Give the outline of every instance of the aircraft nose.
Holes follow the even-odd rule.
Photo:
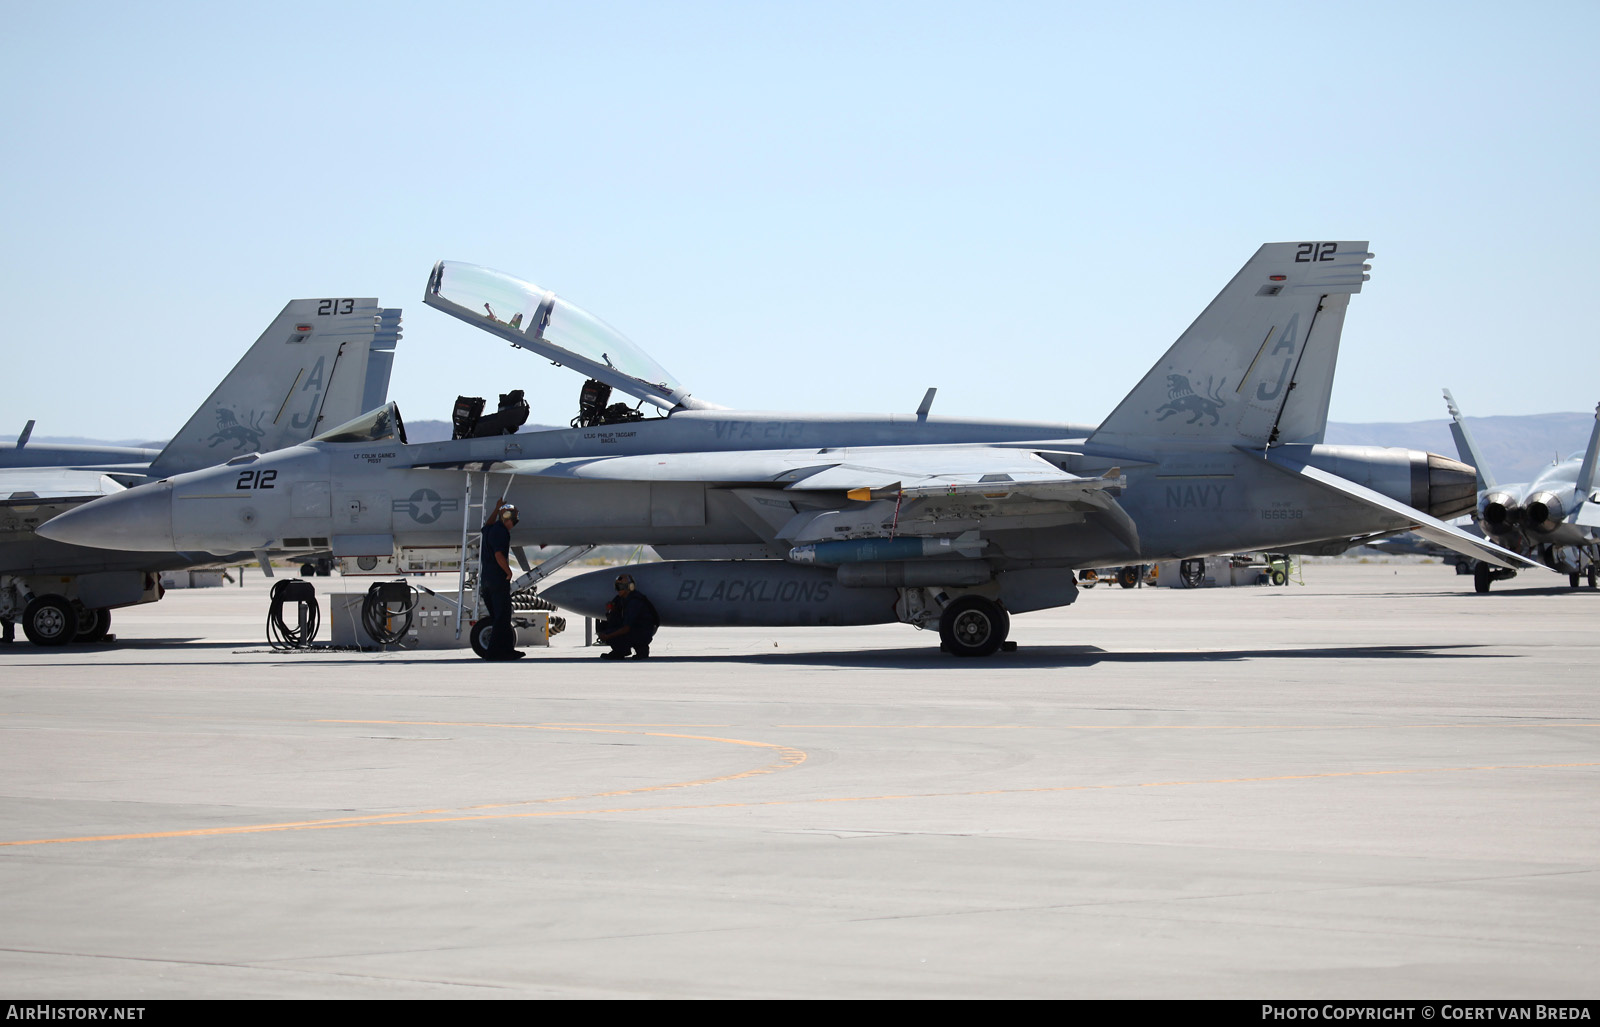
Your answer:
[[[102,498],[63,513],[39,526],[36,530],[40,536],[60,542],[87,547],[122,550],[166,552],[176,551],[172,523],[172,488],[169,482],[158,482]]]

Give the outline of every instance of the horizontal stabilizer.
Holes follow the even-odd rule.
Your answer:
[[[1513,569],[1537,567],[1538,563],[1486,540],[1473,535],[1380,493],[1270,449],[1265,456],[1268,462],[1288,472],[1313,481],[1350,499],[1392,513],[1409,522],[1410,529],[1418,535],[1463,555],[1492,564]]]

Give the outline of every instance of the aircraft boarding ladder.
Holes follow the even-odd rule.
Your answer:
[[[459,570],[455,638],[460,639],[464,625],[477,621],[484,614],[479,586],[481,563],[481,531],[488,514],[492,472],[475,472],[468,470],[465,475],[460,566]],[[594,545],[566,546],[531,568],[522,547],[513,545],[512,552],[524,573],[512,582],[510,588],[513,596],[533,588],[545,577],[591,551]],[[503,501],[509,492],[513,477],[508,475],[498,498]],[[537,601],[541,608],[556,609],[542,599]],[[481,482],[474,482],[481,475]]]

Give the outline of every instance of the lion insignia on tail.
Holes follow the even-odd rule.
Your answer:
[[[1213,386],[1212,378],[1207,377],[1206,394],[1195,392],[1187,376],[1179,374],[1168,374],[1167,379],[1170,401],[1158,408],[1162,415],[1156,420],[1161,421],[1174,414],[1187,413],[1191,415],[1185,423],[1191,425],[1198,423],[1201,417],[1210,416],[1210,425],[1216,425],[1220,422],[1219,411],[1226,406],[1220,396],[1220,389],[1225,386],[1225,380]]]

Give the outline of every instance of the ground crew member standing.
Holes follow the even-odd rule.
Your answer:
[[[659,618],[651,601],[637,590],[630,574],[620,574],[615,581],[616,597],[607,605],[606,616],[597,627],[597,641],[611,646],[611,651],[601,654],[601,658],[616,659],[627,657],[631,648],[635,659],[649,658],[649,646],[659,625]]]
[[[519,521],[516,506],[498,500],[481,533],[481,550],[482,562],[479,579],[480,594],[489,610],[490,622],[490,643],[483,658],[491,660],[511,660],[523,658],[526,654],[515,648],[515,636],[511,621],[512,606],[510,592],[511,572],[508,558],[511,528]]]

